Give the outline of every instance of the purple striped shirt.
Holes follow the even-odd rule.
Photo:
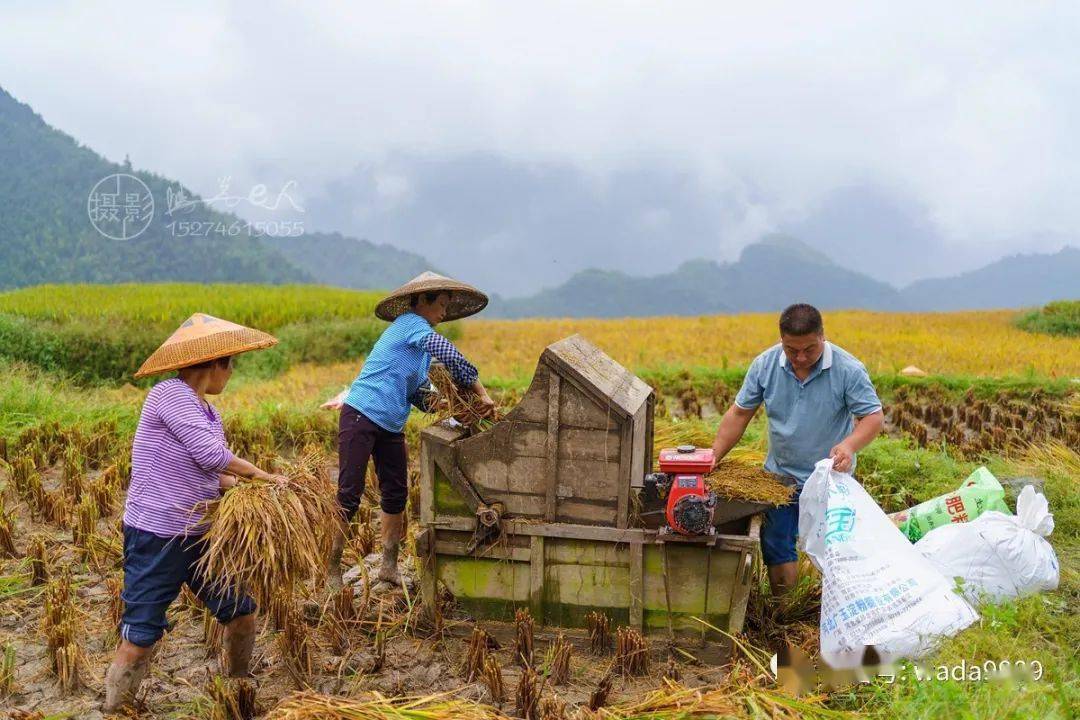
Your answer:
[[[219,498],[219,475],[234,457],[227,445],[220,415],[211,407],[207,408],[192,388],[178,377],[158,383],[147,395],[133,442],[131,480],[125,505],[124,524],[163,537],[200,534],[206,529],[194,527],[202,518],[201,503]]]

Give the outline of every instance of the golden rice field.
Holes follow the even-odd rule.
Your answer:
[[[778,341],[776,313],[716,316],[609,319],[465,320],[459,346],[480,368],[483,376],[509,378],[531,376],[539,355],[548,344],[578,332],[631,369],[745,367],[759,352]],[[892,373],[913,364],[933,375],[962,375],[986,377],[1018,376],[1030,373],[1053,378],[1080,377],[1080,339],[1030,333],[1014,327],[1014,311],[987,311],[944,313],[898,313],[855,311],[825,312],[825,326],[828,339],[857,356],[872,374]]]
[[[37,286],[0,293],[0,312],[41,320],[64,322],[114,320],[154,324],[177,325],[196,311],[268,330],[290,323],[311,320],[371,318],[376,304],[383,294],[377,291],[362,291],[311,285],[280,285],[165,283],[131,283],[111,285],[74,284]]]

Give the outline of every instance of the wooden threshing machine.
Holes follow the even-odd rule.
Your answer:
[[[648,385],[577,334],[548,346],[541,356],[532,383],[519,404],[489,430],[470,436],[462,429],[436,425],[421,434],[420,532],[416,546],[423,561],[423,597],[434,598],[437,584],[443,584],[465,611],[479,618],[510,620],[518,607],[529,607],[539,624],[564,627],[584,627],[587,613],[605,612],[614,624],[630,625],[647,633],[722,642],[723,636],[693,618],[699,618],[729,633],[742,630],[758,547],[761,506],[720,502],[709,510],[708,531],[692,537],[663,528],[663,511],[646,511],[652,467],[654,394]]]

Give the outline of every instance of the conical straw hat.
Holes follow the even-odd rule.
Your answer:
[[[142,365],[134,377],[140,378],[198,364],[215,359],[259,349],[267,348],[277,344],[277,339],[269,334],[202,313],[195,313],[178,328]]]
[[[411,296],[423,292],[446,291],[451,293],[451,297],[444,320],[449,321],[469,316],[479,312],[488,304],[488,296],[472,286],[432,272],[427,271],[417,276],[394,291],[376,306],[375,313],[378,318],[388,321],[392,321],[409,310]]]

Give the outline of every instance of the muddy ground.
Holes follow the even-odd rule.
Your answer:
[[[40,713],[42,717],[100,718],[104,673],[116,644],[116,630],[109,621],[111,600],[106,580],[119,577],[119,507],[96,525],[98,535],[109,540],[93,559],[83,561],[68,528],[31,519],[28,506],[6,487],[3,500],[15,523],[15,543],[20,556],[0,562],[0,645],[11,643],[15,651],[14,692],[0,702],[4,710]],[[389,696],[426,695],[443,692],[495,705],[484,683],[466,683],[461,669],[468,636],[476,624],[447,605],[442,638],[433,638],[431,624],[422,620],[418,606],[410,612],[411,595],[370,593],[364,624],[350,633],[346,652],[335,652],[319,618],[328,594],[324,589],[306,588],[297,600],[308,625],[307,635],[312,643],[312,672],[304,678],[290,672],[279,648],[278,635],[263,616],[252,668],[261,712],[289,693],[304,686],[325,693],[348,695],[371,689]],[[143,684],[137,716],[148,718],[208,717],[207,684],[220,669],[218,653],[204,642],[204,613],[194,603],[186,605],[182,596],[170,610],[171,629],[158,645],[149,680]],[[51,576],[70,569],[82,615],[79,637],[83,653],[79,689],[69,693],[62,692],[48,662],[42,627],[43,587],[30,587],[30,563],[23,557],[34,534],[45,536]],[[584,704],[612,665],[612,656],[591,656],[583,633],[567,633],[574,647],[569,684],[545,689],[571,705]],[[630,679],[616,677],[610,702],[636,697],[659,684],[671,661],[663,642],[652,641],[650,676]],[[500,705],[508,715],[515,715],[513,696],[522,670],[513,662],[512,627],[484,621],[481,625],[502,642],[496,656],[503,671],[507,700]],[[724,679],[723,667],[693,663],[680,656],[676,666],[685,684],[695,686],[715,685]],[[556,633],[537,627],[535,665],[541,667],[545,650]],[[375,654],[375,628],[382,627],[385,634],[385,658],[380,666]],[[54,467],[42,474],[47,488],[58,488],[60,471]],[[408,554],[402,562],[407,578],[414,583],[416,557]],[[377,551],[363,561],[373,578],[379,566]],[[363,595],[363,574],[355,570],[347,576],[356,580],[358,604]],[[360,568],[354,546],[346,550],[347,565]]]

